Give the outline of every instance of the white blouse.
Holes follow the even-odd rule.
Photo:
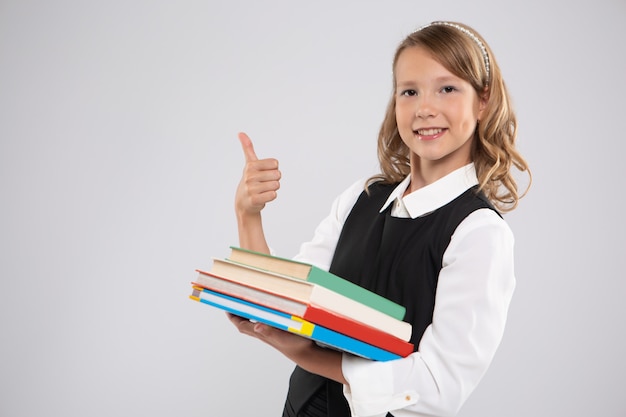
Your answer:
[[[489,366],[503,335],[508,310],[515,285],[513,249],[514,237],[506,222],[491,209],[479,209],[463,220],[455,231],[443,258],[443,266],[439,274],[432,324],[425,330],[417,351],[405,358],[386,362],[375,362],[347,354],[343,354],[342,371],[349,385],[343,386],[353,417],[384,417],[389,410],[395,417],[436,416],[454,416],[477,385]],[[473,163],[447,175],[436,182],[402,197],[410,182],[409,176],[397,186],[381,209],[382,212],[392,203],[392,216],[415,218],[427,214],[448,203],[478,182]],[[329,268],[343,224],[363,189],[364,180],[359,180],[347,189],[333,202],[330,214],[319,224],[311,241],[303,244],[295,259],[314,264],[325,269]]]

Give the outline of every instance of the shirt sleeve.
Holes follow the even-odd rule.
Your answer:
[[[364,189],[365,179],[361,179],[355,182],[338,196],[333,202],[330,212],[319,224],[314,233],[312,240],[301,245],[298,253],[293,259],[302,262],[312,264],[324,270],[329,270],[336,246],[344,223],[359,196]]]
[[[416,352],[405,358],[386,362],[374,362],[344,354],[342,362],[342,371],[349,385],[344,386],[344,394],[348,400],[354,417],[384,416],[388,410],[396,417],[427,415],[432,416],[454,416],[479,382],[490,364],[503,335],[508,310],[515,284],[513,257],[514,237],[506,222],[490,209],[480,209],[469,215],[457,228],[443,257],[443,266],[439,276],[432,323],[425,331]]]

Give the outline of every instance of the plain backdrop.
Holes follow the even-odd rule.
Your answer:
[[[278,157],[284,177],[278,199],[265,210],[267,237],[278,255],[293,256],[328,211],[335,196],[356,179],[377,172],[375,140],[391,90],[391,59],[396,46],[409,32],[435,19],[457,20],[471,25],[488,40],[502,69],[519,116],[519,147],[532,167],[535,183],[516,211],[505,216],[516,236],[516,289],[503,342],[488,373],[460,413],[461,417],[625,416],[624,376],[626,372],[624,202],[624,117],[626,93],[626,3],[622,0],[570,1],[301,1],[297,0],[233,1],[144,0],[74,1],[0,0],[0,415],[4,417],[65,416],[280,416],[292,364],[263,344],[239,334],[220,312],[187,299],[196,268],[210,268],[212,256],[226,256],[228,246],[237,243],[232,197],[244,163],[236,132],[247,131],[260,157]]]

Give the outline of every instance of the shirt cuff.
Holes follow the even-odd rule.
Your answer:
[[[399,392],[394,392],[393,361],[383,362],[376,362],[345,353],[342,359],[342,372],[349,385],[344,385],[344,394],[350,406],[352,417],[385,417],[387,412],[400,409],[417,403],[419,396],[415,390],[407,390]]]

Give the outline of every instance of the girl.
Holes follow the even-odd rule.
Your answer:
[[[356,183],[337,198],[328,217],[321,222],[311,242],[303,244],[296,259],[317,265],[406,306],[406,319],[414,326],[412,340],[417,350],[408,357],[388,362],[374,362],[320,347],[307,339],[230,315],[238,330],[268,343],[296,363],[283,413],[284,417],[309,416],[454,416],[487,370],[501,339],[515,282],[513,263],[513,234],[499,213],[514,209],[521,197],[511,172],[512,166],[531,175],[524,160],[515,148],[517,123],[500,70],[487,44],[476,31],[460,23],[434,22],[409,35],[398,47],[393,62],[393,93],[377,139],[381,174]],[[258,159],[248,136],[239,135],[247,163],[235,199],[240,246],[265,253],[270,251],[263,232],[261,212],[265,204],[275,199],[281,176],[276,159]]]

